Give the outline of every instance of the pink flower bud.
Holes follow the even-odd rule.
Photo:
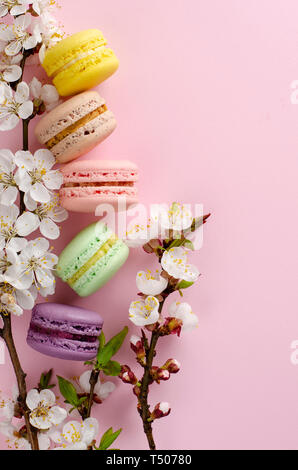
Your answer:
[[[141,392],[141,390],[139,386],[137,385],[136,384],[133,388],[133,392],[135,396],[139,397]]]
[[[178,373],[181,367],[180,363],[175,359],[168,359],[167,361],[162,368],[163,369],[167,370],[170,373],[175,374],[173,373]]]
[[[130,339],[130,343],[131,349],[135,352],[138,359],[141,359],[145,357],[145,351],[143,341],[141,338],[135,335],[132,335]]]
[[[171,410],[169,403],[165,402],[161,402],[156,405],[152,413],[151,414],[151,419],[153,420],[161,418],[166,416],[169,415],[169,414]]]
[[[158,384],[161,380],[165,381],[169,379],[170,378],[170,374],[168,370],[165,370],[155,366],[153,366],[150,371],[152,379],[156,381]]]
[[[163,334],[177,334],[179,338],[181,331],[181,329],[183,324],[182,320],[179,319],[174,317],[168,317],[167,319],[166,317],[163,327]]]
[[[121,367],[121,373],[119,374],[119,378],[125,383],[135,385],[138,381],[135,375],[127,365],[125,365]]]

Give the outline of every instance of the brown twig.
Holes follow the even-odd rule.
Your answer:
[[[150,417],[150,407],[148,403],[149,383],[150,385],[151,377],[150,371],[152,367],[155,354],[155,350],[159,337],[159,328],[158,328],[152,332],[150,344],[149,349],[147,347],[146,354],[146,363],[144,366],[144,374],[141,383],[139,399],[139,411],[143,424],[144,431],[146,435],[148,442],[150,450],[155,450],[156,448],[155,442],[153,436],[152,423],[149,421]]]
[[[89,418],[91,414],[91,409],[93,404],[94,390],[96,384],[97,384],[99,376],[100,371],[95,369],[93,369],[91,373],[90,379],[89,384],[90,382],[90,393],[88,398],[88,402],[87,411],[86,415],[84,419]]]
[[[5,342],[9,353],[16,377],[18,386],[19,394],[18,401],[24,417],[29,441],[33,450],[39,450],[37,435],[36,429],[31,426],[29,418],[30,411],[26,403],[27,392],[26,383],[26,375],[23,370],[21,366],[20,361],[16,349],[13,338],[11,324],[11,318],[10,314],[1,314],[3,322],[3,327],[1,330],[1,335]]]

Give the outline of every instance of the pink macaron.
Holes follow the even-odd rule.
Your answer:
[[[112,204],[116,210],[119,209],[118,204],[119,200],[125,200],[126,205],[122,210],[138,202],[136,183],[138,179],[138,168],[134,163],[124,160],[111,160],[107,161],[101,160],[79,160],[63,166],[61,170],[63,174],[64,183],[60,190],[60,202],[63,207],[70,211],[86,213],[95,213],[96,208],[101,204]]]
[[[87,91],[71,98],[55,108],[47,114],[40,120],[35,129],[35,133],[38,141],[49,149],[60,163],[66,163],[88,152],[110,135],[116,127],[116,120],[112,112],[108,110],[104,99],[95,91]]]

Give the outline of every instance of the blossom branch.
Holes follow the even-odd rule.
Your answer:
[[[148,442],[150,450],[155,450],[156,447],[153,436],[152,424],[150,420],[150,408],[148,403],[149,385],[151,380],[151,376],[150,371],[152,367],[155,354],[155,350],[160,334],[159,328],[152,332],[150,346],[146,351],[146,364],[144,367],[145,370],[141,383],[139,399],[139,411],[143,424],[144,431],[146,435]]]
[[[82,418],[84,419],[89,418],[91,415],[91,407],[92,409],[94,395],[95,387],[98,381],[100,372],[99,370],[93,369],[91,373],[90,380],[89,379],[90,387],[90,391],[87,406],[87,411],[85,417]]]
[[[194,250],[193,242],[187,238],[208,220],[209,214],[194,219],[184,205],[173,203],[167,214],[163,213],[162,224],[159,217],[155,238],[147,240],[143,246],[145,252],[156,256],[163,270],[155,270],[139,271],[136,278],[136,282],[141,300],[133,301],[129,309],[129,318],[136,326],[144,327],[151,332],[150,343],[142,328],[142,338],[133,334],[130,340],[131,348],[136,355],[136,360],[144,370],[142,377],[139,381],[129,366],[123,365],[119,376],[122,381],[133,386],[133,392],[137,397],[138,401],[137,410],[142,420],[144,432],[146,436],[150,450],[156,450],[152,424],[154,420],[167,416],[171,410],[170,405],[166,402],[159,402],[152,411],[148,402],[150,384],[157,383],[170,379],[171,374],[179,373],[180,365],[176,359],[168,359],[164,365],[160,367],[153,365],[159,338],[173,334],[179,336],[181,332],[194,329],[198,324],[198,317],[193,313],[189,303],[176,301],[170,306],[168,316],[162,318],[162,312],[165,301],[170,295],[177,292],[183,297],[183,290],[189,288],[199,278],[200,274],[196,267],[188,263],[188,249]],[[144,231],[140,230],[140,226],[136,226],[136,233],[141,235],[140,240],[146,238]],[[138,237],[134,236],[132,246],[139,246]],[[148,222],[147,227],[151,227]]]
[[[31,445],[32,450],[39,450],[37,435],[37,430],[31,426],[29,417],[30,411],[27,406],[26,401],[27,394],[26,381],[26,375],[21,366],[20,362],[14,342],[11,325],[11,318],[10,314],[7,315],[1,314],[3,322],[2,336],[6,344],[9,353],[16,377],[18,386],[19,394],[18,401],[25,420],[26,428],[28,439]]]

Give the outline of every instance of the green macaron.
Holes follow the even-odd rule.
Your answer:
[[[74,290],[79,296],[84,297],[91,295],[111,279],[113,275],[117,272],[127,259],[129,253],[129,249],[123,241],[117,238],[115,234],[104,224],[98,222],[90,225],[80,232],[65,248],[60,255],[55,273]]]

